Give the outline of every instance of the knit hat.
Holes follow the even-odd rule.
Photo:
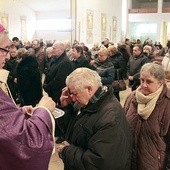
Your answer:
[[[4,31],[5,29],[3,25],[1,23],[0,25],[0,33]]]

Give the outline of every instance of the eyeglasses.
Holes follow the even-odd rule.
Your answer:
[[[2,52],[4,56],[7,56],[9,52],[9,50],[4,48],[1,48],[0,46],[0,51]]]

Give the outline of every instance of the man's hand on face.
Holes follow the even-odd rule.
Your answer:
[[[62,90],[62,93],[60,98],[61,106],[64,107],[68,106],[71,102],[72,104],[72,98],[70,92],[69,94],[69,90],[68,87],[64,87]]]

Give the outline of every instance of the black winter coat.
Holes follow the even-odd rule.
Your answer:
[[[14,81],[15,78],[17,78],[16,67],[17,69],[17,64],[18,64],[16,60],[16,57],[11,57],[11,59],[7,61],[4,67],[5,69],[9,71],[9,75],[8,78],[7,83],[11,92],[12,96],[16,103],[17,94],[18,92],[17,85]]]
[[[117,74],[117,70],[119,74],[119,76],[120,79],[126,78],[126,72],[127,66],[125,60],[120,52],[118,52],[114,55],[109,57],[109,60],[113,63],[115,70],[115,80],[116,80],[118,79]]]
[[[18,64],[17,69],[17,81],[18,89],[22,99],[21,104],[22,105],[31,105],[35,106],[38,103],[42,96],[42,85],[40,73],[38,68],[38,64],[36,58],[34,57],[29,56],[25,58]]]
[[[44,89],[53,100],[57,103],[58,103],[61,95],[62,89],[66,86],[65,82],[66,78],[72,71],[73,70],[72,67],[71,61],[69,59],[66,55],[65,51],[60,57],[53,59],[55,60],[51,62],[51,67],[50,65],[49,71],[46,76],[43,87]]]
[[[85,67],[90,68],[89,62],[88,61],[85,56],[81,55],[83,56],[81,56],[75,60],[72,60],[72,65],[74,70],[81,67]]]
[[[77,116],[77,111],[71,112],[71,119],[70,117],[66,133],[66,139],[71,145],[64,148],[61,155],[65,166],[65,170],[130,170],[131,144],[131,137],[129,127],[122,108],[120,104],[114,96],[113,93],[112,87],[109,87],[109,91],[105,92],[99,88],[88,104],[85,109],[81,109],[81,113]]]
[[[115,70],[114,66],[110,60],[108,59],[107,59],[104,61],[99,61],[97,58],[95,61],[95,65],[91,68],[97,71],[101,78],[102,84],[105,85],[111,85],[115,79]]]

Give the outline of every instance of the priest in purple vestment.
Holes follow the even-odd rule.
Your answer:
[[[53,117],[51,114],[55,107],[55,103],[50,97],[44,96],[39,103],[36,108],[32,108],[32,106],[26,106],[22,108],[17,107],[9,95],[6,83],[6,79],[4,77],[3,72],[0,72],[0,170],[48,170],[49,161],[54,147],[54,129],[55,125]],[[9,56],[8,45],[9,47],[9,39],[7,33],[8,33],[0,23],[0,69],[1,71],[5,63]]]
[[[9,96],[7,96],[0,88],[0,170],[48,170],[48,166],[54,145],[53,135],[54,129],[54,121],[52,116],[50,112],[55,108],[55,104],[50,98],[46,96],[42,98],[38,106],[32,109],[32,115],[28,117],[24,113],[27,109],[18,108],[13,102]]]

